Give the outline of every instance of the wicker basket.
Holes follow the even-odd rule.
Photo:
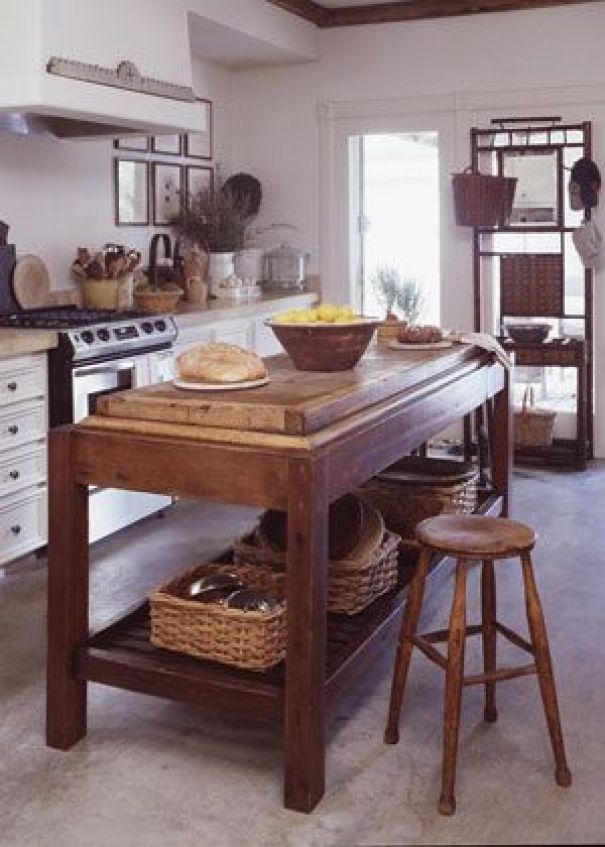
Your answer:
[[[475,173],[468,171],[453,176],[452,181],[454,200],[455,219],[458,225],[477,227],[491,227],[505,224],[510,216],[512,208],[517,179],[513,178]]]
[[[500,257],[500,285],[501,289],[500,304],[502,315],[514,317],[561,317],[565,314],[564,289],[563,258],[561,254],[505,254]]]
[[[551,410],[536,408],[533,388],[528,386],[525,391],[521,409],[514,413],[514,443],[516,447],[548,447],[552,445],[556,412]]]
[[[478,472],[467,464],[455,461],[412,456],[404,458],[364,484],[359,491],[360,496],[380,510],[383,516],[387,529],[396,533],[403,539],[413,539],[416,525],[426,518],[443,513],[470,513],[476,509]]]
[[[360,612],[381,595],[397,586],[398,572],[397,565],[399,538],[395,533],[386,531],[380,513],[369,504],[363,504],[366,511],[363,535],[351,552],[344,558],[328,560],[328,612],[351,615]],[[286,552],[265,545],[257,530],[234,544],[234,560],[238,567],[248,565],[266,573],[272,573],[282,579],[281,585],[285,586]]]
[[[182,597],[188,585],[201,576],[223,573],[236,573],[246,585],[280,599],[284,598],[284,580],[274,573],[240,565],[201,564],[153,591],[150,597],[151,621],[151,641],[155,646],[201,658],[255,671],[265,671],[278,663],[285,657],[286,643],[286,620],[285,605],[269,613],[231,609],[218,604],[204,604]]]

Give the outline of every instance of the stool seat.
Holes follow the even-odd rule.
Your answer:
[[[506,518],[474,515],[446,514],[426,519],[416,526],[416,538],[423,545],[437,551],[461,558],[499,559],[515,556],[532,549],[536,541],[536,535],[533,530],[521,523]]]

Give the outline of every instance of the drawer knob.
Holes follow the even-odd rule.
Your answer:
[[[12,392],[16,391],[18,387],[18,383],[16,381],[12,381],[7,384],[7,386],[8,390]]]
[[[20,428],[16,425],[12,425],[8,427],[8,430],[9,434],[14,435],[18,434]]]
[[[22,529],[20,525],[13,525],[11,528],[11,532],[15,535],[19,535]]]
[[[9,475],[12,480],[16,480],[19,478],[20,474],[21,473],[17,470],[12,470]]]

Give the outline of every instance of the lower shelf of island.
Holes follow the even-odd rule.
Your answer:
[[[222,713],[273,724],[282,722],[285,667],[284,662],[267,672],[247,671],[214,662],[202,660],[156,647],[150,643],[149,603],[145,603],[92,636],[77,652],[75,658],[75,675],[80,679],[159,697],[192,703]],[[407,591],[404,586],[377,599],[364,611],[353,616],[328,614],[328,632],[325,686],[328,709],[332,707],[355,679],[394,644]],[[493,493],[485,496],[477,510],[479,514],[498,515],[502,509],[502,497]],[[443,571],[446,558],[442,557],[433,562],[432,578]]]

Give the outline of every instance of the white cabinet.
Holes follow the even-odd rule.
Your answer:
[[[33,354],[0,360],[0,564],[37,549],[47,543],[47,495],[46,486],[47,464],[46,443],[47,421],[47,371],[45,354]]]

